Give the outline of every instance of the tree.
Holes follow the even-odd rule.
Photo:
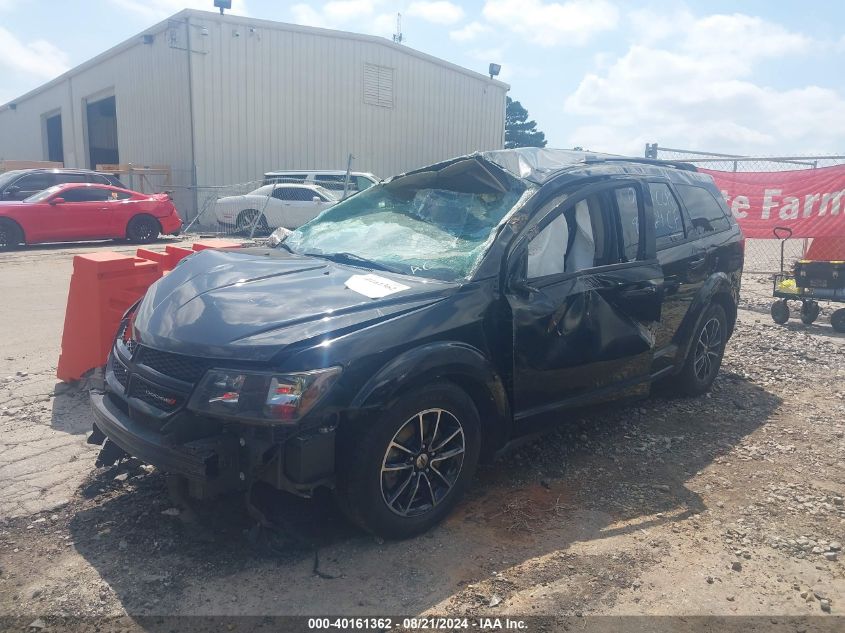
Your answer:
[[[505,148],[532,147],[545,147],[547,143],[544,133],[536,129],[536,122],[528,119],[528,112],[519,101],[514,101],[508,95],[506,110],[505,135]]]

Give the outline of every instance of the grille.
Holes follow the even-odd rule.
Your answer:
[[[121,342],[131,358],[134,352],[138,345],[135,341],[130,338],[126,337],[128,326],[128,322],[124,322],[121,326],[119,331],[117,335],[117,340]]]
[[[140,363],[165,375],[186,382],[195,383],[200,379],[208,368],[208,364],[206,361],[194,359],[186,356],[160,351],[144,347],[140,356]]]
[[[112,358],[112,369],[115,377],[125,390],[128,384],[128,374],[127,370],[120,361],[113,357]]]
[[[183,395],[166,390],[141,380],[136,376],[133,380],[130,396],[139,399],[148,404],[160,410],[169,412],[174,410],[181,406],[183,399]]]

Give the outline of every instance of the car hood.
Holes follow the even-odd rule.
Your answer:
[[[287,346],[301,342],[318,343],[442,301],[458,289],[458,284],[418,278],[337,264],[318,258],[301,256],[274,249],[246,249],[242,251],[205,250],[186,258],[172,271],[152,286],[140,304],[134,319],[134,333],[141,343],[162,350],[202,357],[260,361],[270,361]],[[347,287],[346,283],[352,276],[372,274],[408,287],[382,298],[373,299]]]

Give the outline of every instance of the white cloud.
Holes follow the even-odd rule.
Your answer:
[[[370,0],[333,0],[323,5],[322,12],[330,21],[344,22],[351,19],[369,16],[374,13],[376,3]]]
[[[392,13],[376,13],[384,0],[333,0],[315,8],[309,4],[302,3],[293,5],[290,9],[293,23],[309,26],[334,29],[353,29],[357,32],[389,37],[393,34],[396,24],[396,15]]]
[[[111,3],[146,18],[160,20],[187,8],[211,11],[216,10],[210,0],[110,0]],[[246,3],[242,0],[232,0],[232,9],[226,11],[239,15],[247,15]]]
[[[464,10],[459,6],[444,0],[439,0],[435,1],[415,1],[410,4],[405,12],[405,15],[417,17],[432,23],[444,25],[451,25],[460,21],[464,16]]]
[[[34,76],[40,79],[51,79],[63,73],[68,69],[68,55],[62,50],[48,41],[41,39],[26,43],[22,41],[5,28],[0,27],[0,49],[4,53],[0,57],[0,66],[10,71],[24,73]]]
[[[486,19],[493,23],[509,29],[533,43],[548,47],[562,44],[569,45],[583,45],[594,35],[602,31],[614,29],[618,23],[619,15],[615,6],[606,0],[571,0],[560,3],[546,3],[539,0],[486,0],[482,13]]]
[[[731,153],[829,152],[845,143],[845,99],[840,92],[815,86],[797,87],[781,91],[753,82],[755,68],[763,61],[807,51],[809,38],[758,18],[745,15],[713,15],[697,19],[687,14],[678,14],[670,30],[658,20],[647,21],[647,27],[637,32],[649,44],[634,42],[625,54],[586,75],[564,104],[566,112],[590,120],[575,130],[567,142],[597,149],[640,154],[645,142]],[[645,16],[642,12],[631,21],[636,25]]]
[[[450,31],[449,36],[453,41],[462,42],[467,42],[475,40],[479,36],[491,30],[489,26],[476,21],[474,21],[467,24],[462,28]]]

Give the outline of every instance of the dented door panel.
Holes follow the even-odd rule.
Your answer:
[[[559,406],[567,406],[567,401],[583,404],[602,398],[602,391],[620,389],[647,378],[650,371],[662,298],[662,273],[657,262],[636,262],[632,264],[605,267],[583,272],[544,286],[513,293],[509,298],[513,314],[514,332],[514,386],[517,417],[524,417]]]

